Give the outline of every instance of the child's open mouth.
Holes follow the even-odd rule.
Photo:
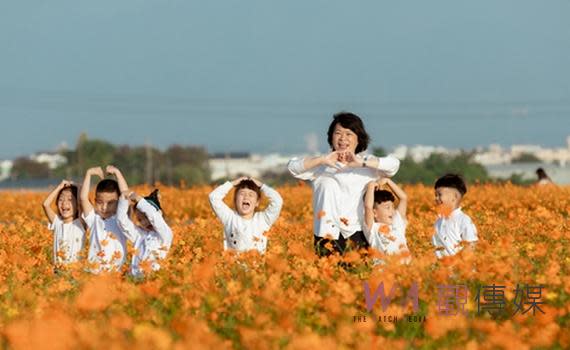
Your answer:
[[[251,205],[252,204],[248,201],[243,201],[242,203],[242,207],[245,211],[246,210],[250,209]]]

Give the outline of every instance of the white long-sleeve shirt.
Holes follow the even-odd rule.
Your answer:
[[[304,158],[292,158],[287,167],[294,177],[310,182],[313,190],[314,234],[318,237],[325,237],[329,236],[333,239],[338,239],[341,233],[346,239],[358,231],[362,231],[362,223],[364,216],[364,197],[366,186],[370,181],[374,181],[381,177],[391,177],[397,173],[400,163],[398,159],[392,156],[378,158],[378,169],[359,167],[361,168],[344,167],[340,169],[322,165],[309,169],[304,169]]]
[[[148,261],[152,270],[156,271],[160,269],[160,265],[159,260],[165,259],[168,252],[172,244],[173,237],[173,233],[160,212],[143,198],[137,204],[136,209],[140,211],[146,216],[153,228],[153,231],[147,231],[135,225],[128,215],[129,201],[122,197],[119,200],[117,210],[117,221],[118,225],[130,241],[134,243],[135,252],[131,261],[131,274],[134,276],[143,276],[144,272],[140,265],[143,262]]]
[[[232,190],[233,186],[231,182],[227,182],[217,187],[209,196],[210,203],[216,215],[222,223],[224,228],[224,250],[231,249],[241,252],[249,250],[257,250],[261,253],[266,252],[267,242],[267,238],[264,234],[275,222],[278,218],[282,207],[283,201],[279,193],[270,187],[264,184],[261,187],[262,193],[268,197],[270,202],[268,206],[264,211],[256,212],[251,219],[246,219],[242,217],[235,211],[228,207],[223,200],[228,193]]]
[[[116,215],[106,219],[102,218],[92,210],[88,214],[82,213],[83,220],[91,231],[89,250],[88,257],[88,261],[91,266],[89,270],[94,273],[98,273],[104,271],[118,271],[125,261],[126,257],[126,238],[117,223]]]
[[[436,248],[435,254],[438,258],[442,258],[444,256],[451,256],[457,254],[461,249],[460,243],[463,241],[470,242],[474,242],[478,241],[477,230],[470,217],[462,212],[461,208],[457,208],[452,212],[448,218],[443,217],[439,217],[435,224],[435,233],[432,237],[432,243]]]
[[[80,253],[83,248],[85,241],[85,230],[80,220],[76,219],[69,223],[64,223],[57,214],[52,222],[48,226],[49,230],[53,231],[53,261],[56,265],[72,263],[78,261]]]

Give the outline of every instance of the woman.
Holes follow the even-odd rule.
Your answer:
[[[370,140],[362,121],[357,115],[345,111],[334,115],[328,130],[328,142],[332,150],[328,155],[302,158],[293,158],[288,165],[289,170],[297,179],[310,181],[313,191],[314,227],[314,244],[316,253],[320,256],[325,256],[337,252],[343,255],[349,245],[357,249],[369,247],[362,229],[362,220],[364,211],[363,198],[367,184],[381,177],[391,177],[397,173],[399,166],[399,159],[389,156],[380,158],[362,154],[367,148]]]
[[[536,184],[539,185],[549,185],[553,184],[553,183],[549,176],[548,176],[543,168],[538,168],[536,171],[537,179],[538,177]]]

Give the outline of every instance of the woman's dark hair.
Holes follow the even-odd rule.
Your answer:
[[[78,192],[78,187],[75,185],[71,185],[61,189],[58,193],[56,199],[56,203],[58,203],[61,196],[64,191],[70,191],[76,203],[76,211],[74,214],[74,218],[78,218],[79,217],[79,213]]]
[[[333,135],[336,125],[339,124],[344,128],[349,129],[357,135],[358,139],[358,144],[355,150],[356,155],[357,154],[366,150],[368,146],[370,141],[370,137],[366,131],[363,123],[361,119],[356,115],[352,113],[348,112],[341,112],[333,115],[333,120],[330,125],[327,133],[328,137],[328,142],[331,147],[333,147],[332,142]]]
[[[543,168],[539,168],[536,170],[536,174],[538,178],[538,180],[547,179],[548,179],[548,176]]]

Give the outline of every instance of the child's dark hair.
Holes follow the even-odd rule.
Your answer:
[[[63,188],[58,192],[56,199],[56,203],[58,203],[61,196],[64,191],[70,191],[76,203],[76,212],[74,213],[74,217],[78,219],[79,213],[78,193],[78,187],[75,185],[71,185]]]
[[[370,137],[366,131],[363,123],[360,117],[352,113],[348,112],[341,112],[333,115],[333,120],[330,125],[327,133],[328,137],[328,142],[331,147],[333,147],[332,142],[334,130],[337,124],[339,124],[344,128],[349,129],[357,135],[358,139],[358,144],[355,150],[355,153],[359,153],[366,150],[370,141]]]
[[[96,189],[96,193],[116,193],[119,197],[120,195],[120,191],[119,186],[117,181],[112,179],[103,179],[97,184]]]
[[[389,201],[390,202],[395,202],[395,197],[392,192],[385,190],[376,190],[374,193],[374,204],[377,205],[381,204],[381,203]]]
[[[157,189],[155,189],[152,193],[145,197],[144,198],[146,201],[158,210],[162,211],[162,208],[160,202],[160,197],[159,190]]]
[[[446,174],[438,179],[435,183],[434,188],[435,189],[442,187],[455,188],[463,197],[467,192],[467,188],[464,180],[461,175],[455,174]]]
[[[254,180],[245,179],[235,186],[234,203],[235,201],[235,196],[239,191],[240,190],[245,188],[248,189],[253,190],[257,195],[259,200],[260,197],[261,199],[261,188],[255,184]]]

